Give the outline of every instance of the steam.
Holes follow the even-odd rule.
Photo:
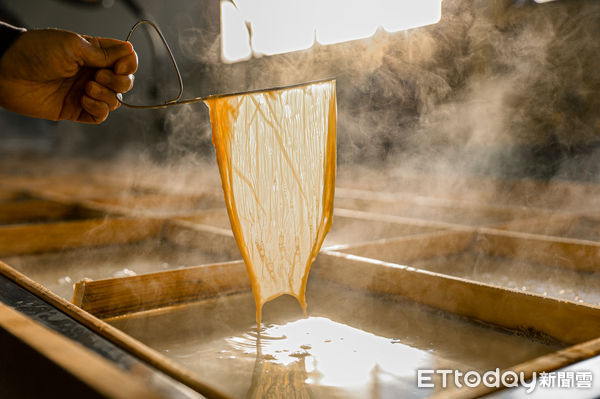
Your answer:
[[[203,70],[203,79],[209,80],[213,93],[272,87],[334,76],[338,79],[339,158],[342,163],[364,163],[381,167],[383,160],[388,167],[436,171],[451,169],[458,173],[483,174],[498,177],[534,177],[548,179],[561,173],[561,169],[570,156],[583,151],[588,142],[595,147],[600,128],[598,89],[600,85],[596,71],[599,65],[600,5],[592,1],[558,2],[551,4],[497,5],[475,0],[445,1],[441,23],[436,25],[394,34],[380,32],[368,39],[331,46],[315,46],[309,50],[256,59],[226,66],[216,62],[219,37],[190,27],[179,34],[179,44],[186,57],[209,66]],[[174,132],[169,140],[169,146],[189,148],[190,139],[194,136],[203,143],[208,139],[204,122],[194,122],[191,115],[179,110],[167,120],[167,131]]]
[[[202,104],[190,104],[181,106],[169,113],[166,118],[166,129],[169,133],[168,139],[168,159],[174,160],[178,163],[184,165],[182,157],[188,160],[191,158],[206,158],[209,156],[214,160],[214,151],[211,140],[211,130],[210,123],[207,117],[206,107]]]

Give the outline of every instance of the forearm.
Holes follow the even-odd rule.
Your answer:
[[[22,33],[26,31],[24,28],[19,28],[0,21],[0,58],[10,46]]]

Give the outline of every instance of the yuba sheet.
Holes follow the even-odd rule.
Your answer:
[[[260,323],[262,305],[284,293],[296,297],[302,307],[306,309],[305,292],[309,270],[332,223],[336,162],[336,108],[335,81],[331,80],[288,88],[211,98],[206,101],[210,111],[213,139],[231,226],[249,273],[257,308],[257,323]]]

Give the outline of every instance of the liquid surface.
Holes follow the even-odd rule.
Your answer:
[[[263,304],[283,294],[288,294],[297,298],[303,308],[306,306],[304,293],[310,265],[316,256],[332,222],[336,156],[336,120],[335,81],[327,81],[293,88],[213,98],[206,101],[209,107],[215,148],[231,227],[248,270],[256,303],[256,319],[259,324]]]
[[[284,296],[264,306],[264,317],[270,324],[264,325],[259,336],[256,332],[249,293],[221,297],[188,305],[165,308],[114,318],[109,323],[138,339],[191,371],[204,381],[237,398],[291,397],[350,398],[427,397],[433,392],[416,387],[415,368],[472,370],[484,370],[507,367],[556,350],[558,346],[491,328],[413,303],[374,295],[311,279],[307,294],[310,301],[309,316],[303,317],[292,297]]]

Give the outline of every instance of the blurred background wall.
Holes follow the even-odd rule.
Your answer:
[[[531,177],[539,179],[561,178],[599,182],[600,128],[600,2],[595,0],[561,0],[540,4],[531,1],[483,0],[444,0],[440,23],[391,34],[380,29],[370,38],[326,46],[317,44],[306,50],[227,63],[221,57],[220,1],[216,0],[131,1],[113,0],[81,2],[62,0],[0,0],[2,19],[30,28],[57,27],[91,35],[125,38],[130,27],[140,18],[148,18],[158,23],[176,57],[185,82],[184,98],[278,86],[331,77],[337,78],[339,163],[362,163],[378,167],[399,166],[421,170],[452,170],[470,174],[512,178]],[[0,154],[33,153],[48,156],[83,156],[100,159],[128,156],[153,158],[156,162],[169,162],[194,157],[213,157],[207,108],[201,103],[161,110],[143,111],[120,108],[101,126],[34,120],[1,111]],[[133,92],[126,98],[137,103],[164,101],[178,91],[165,51],[150,41],[142,29],[134,35],[133,42],[139,56],[140,66]]]

